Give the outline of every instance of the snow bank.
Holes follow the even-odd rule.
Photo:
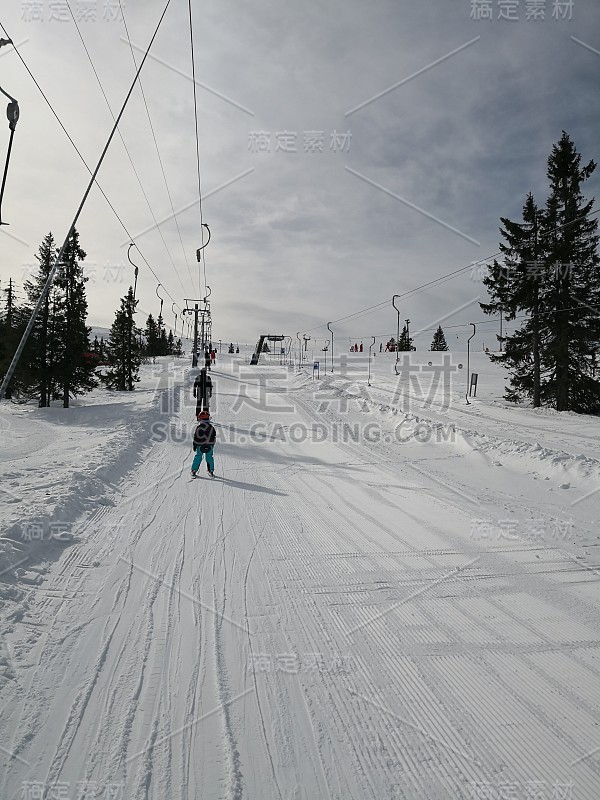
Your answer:
[[[424,352],[410,354],[412,375],[405,374],[395,375],[395,354],[380,354],[371,363],[371,386],[367,385],[368,357],[362,355],[348,359],[347,365],[312,382],[310,363],[293,381],[294,388],[313,386],[316,397],[343,398],[354,403],[357,410],[376,414],[382,422],[389,418],[389,429],[394,430],[401,419],[402,438],[415,436],[422,441],[446,441],[458,451],[480,453],[493,465],[554,482],[562,489],[577,487],[589,492],[600,485],[600,434],[597,417],[509,403],[502,399],[507,373],[501,365],[492,363],[485,353],[471,353],[471,371],[477,371],[480,376],[479,396],[467,406],[465,398],[466,378],[466,353],[440,353]],[[463,364],[463,369],[441,377],[432,393],[432,374],[426,366],[441,364],[445,354],[453,365]]]
[[[153,423],[166,420],[181,398],[182,383],[186,370],[176,361],[165,359],[142,368],[142,380],[132,395],[100,389],[74,402],[70,410],[55,406],[45,409],[24,405],[4,403],[0,406],[0,608],[23,596],[13,582],[18,579],[19,585],[39,582],[49,563],[58,558],[66,546],[78,537],[77,523],[85,513],[104,505],[112,505],[120,480],[138,464],[152,443],[151,430]],[[11,606],[11,615],[20,613],[18,608]]]

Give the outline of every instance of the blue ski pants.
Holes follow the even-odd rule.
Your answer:
[[[196,449],[194,458],[191,469],[195,471],[199,469],[203,456],[206,456],[207,465],[210,470],[214,470],[214,457],[213,452],[214,448],[212,447],[208,452],[204,453],[198,448]]]

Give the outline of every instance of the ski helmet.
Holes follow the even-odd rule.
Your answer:
[[[209,412],[205,410],[203,410],[197,415],[197,419],[200,420],[205,420],[210,418]]]

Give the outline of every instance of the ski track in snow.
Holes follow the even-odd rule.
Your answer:
[[[53,784],[123,785],[123,800],[422,800],[468,799],[487,786],[499,797],[503,785],[522,797],[536,784],[551,798],[554,786],[572,784],[572,798],[594,800],[600,795],[599,717],[600,635],[598,577],[593,558],[575,536],[592,538],[595,513],[583,504],[573,511],[577,532],[567,540],[534,543],[521,538],[474,539],[469,531],[473,518],[550,518],[569,509],[524,463],[499,469],[469,434],[449,443],[241,441],[222,438],[216,449],[216,479],[189,481],[190,443],[157,441],[119,487],[119,501],[90,513],[77,540],[29,592],[23,615],[7,630],[13,678],[0,683],[0,798],[21,800],[25,781],[43,783],[47,800]],[[288,429],[291,422],[331,424],[377,418],[385,425],[411,417],[350,399],[346,415],[320,403],[333,386],[293,377],[269,397],[268,419]],[[217,366],[218,423],[248,429],[258,416],[250,403],[231,414],[241,377]],[[505,409],[491,408],[485,437],[534,439],[525,422],[511,425]],[[423,402],[423,417],[435,426],[441,418],[465,418],[465,431],[476,427],[479,415],[460,409],[428,413]],[[185,423],[190,412],[180,400],[189,387],[190,372],[172,394],[172,423]],[[258,403],[270,368],[258,367],[244,384]],[[381,384],[371,396],[385,406],[392,390]],[[586,436],[576,432],[570,444],[583,447]],[[285,403],[294,405],[294,414],[276,410]]]

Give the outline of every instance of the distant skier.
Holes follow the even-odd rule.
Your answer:
[[[361,341],[359,350],[362,354],[363,350],[363,344]]]
[[[207,373],[206,368],[202,368],[196,378],[194,384],[193,391],[193,395],[196,399],[196,418],[202,410],[209,411],[209,401],[212,396],[213,388],[211,377]]]
[[[383,342],[380,342],[379,352],[381,353],[383,349]]]
[[[239,346],[237,346],[236,349],[236,354],[239,354],[240,350],[239,351]]]
[[[205,364],[205,368],[209,370],[211,369],[211,355],[210,353],[207,349],[204,354]]]
[[[213,366],[216,362],[216,356],[217,352],[216,349],[212,349],[210,352],[211,365],[212,364]]]
[[[201,411],[198,415],[198,424],[195,430],[193,438],[193,447],[195,454],[191,469],[191,475],[195,478],[203,457],[206,456],[207,470],[210,476],[214,478],[214,458],[213,451],[216,440],[216,431],[210,421],[210,416],[208,411]]]

